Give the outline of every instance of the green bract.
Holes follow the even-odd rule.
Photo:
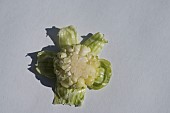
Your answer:
[[[54,91],[55,95],[54,99],[53,104],[65,104],[79,106],[81,105],[84,99],[86,88],[97,90],[102,88],[108,84],[111,76],[111,63],[107,60],[98,58],[98,56],[97,56],[101,51],[104,45],[104,44],[108,42],[104,39],[104,35],[98,32],[82,43],[81,44],[78,42],[77,33],[72,25],[67,27],[61,28],[58,34],[60,51],[58,52],[44,51],[40,51],[37,56],[37,61],[36,68],[37,72],[42,75],[52,79],[56,80],[55,90]]]

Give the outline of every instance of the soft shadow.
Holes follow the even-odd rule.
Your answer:
[[[36,78],[36,79],[40,81],[42,85],[49,87],[54,88],[55,84],[55,80],[51,79],[48,78],[44,76],[39,74],[36,70],[36,66],[35,66],[37,62],[37,56],[38,52],[32,52],[34,53],[29,53],[25,56],[29,56],[32,60],[31,64],[30,64],[27,66],[31,66],[27,69],[34,74]],[[55,51],[54,47],[55,48],[57,47],[54,46],[49,46],[45,47],[41,50]]]
[[[32,59],[31,64],[27,65],[29,66],[28,70],[34,74],[37,80],[39,80],[41,84],[45,86],[50,87],[54,90],[54,88],[56,80],[54,79],[50,79],[44,76],[39,74],[36,70],[37,56],[37,55],[39,51],[35,51],[37,52],[27,53],[26,57],[27,56],[28,56]],[[46,32],[47,36],[49,36],[52,41],[53,41],[54,45],[50,45],[45,47],[43,47],[41,51],[45,50],[58,52],[59,50],[59,46],[54,46],[59,44],[57,44],[58,40],[58,36],[57,35],[59,31],[59,28],[57,28],[53,26],[52,28],[47,28],[45,29],[47,33]]]
[[[85,36],[80,36],[84,39],[81,41],[81,45],[83,43],[90,38],[90,37],[94,34],[90,33]]]
[[[56,48],[58,51],[60,47],[59,46],[59,40],[58,33],[60,29],[55,27],[54,25],[52,28],[48,28],[44,29],[46,30],[46,36],[49,36],[50,38],[53,42],[56,47]]]

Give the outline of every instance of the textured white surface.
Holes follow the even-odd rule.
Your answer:
[[[24,0],[0,0],[0,49],[1,53],[0,58],[0,112],[3,113],[105,113],[103,112],[112,113],[170,113],[170,29],[170,0],[86,0]],[[53,95],[51,88],[45,87],[35,78],[34,74],[27,70],[28,65],[32,60],[28,57],[24,57],[28,53],[38,51],[43,47],[48,45],[53,44],[49,37],[46,37],[46,33],[45,28],[54,26],[59,27],[63,27],[68,25],[75,25],[80,36],[90,33],[100,32],[104,33],[109,42],[105,47],[100,56],[110,60],[113,66],[114,75],[111,80],[109,85],[100,91],[88,91],[85,98],[85,101],[82,107],[78,108],[60,105],[52,105]]]

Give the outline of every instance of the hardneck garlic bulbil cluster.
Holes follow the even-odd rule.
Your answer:
[[[54,71],[57,76],[58,80],[58,81],[63,87],[67,88],[71,87],[76,88],[81,88],[92,85],[93,84],[95,79],[98,75],[96,69],[98,69],[98,68],[100,64],[98,60],[98,57],[92,54],[90,48],[84,45],[77,44],[75,45],[65,47],[67,48],[62,48],[61,52],[57,53],[57,57],[54,60]]]
[[[77,33],[74,27],[73,26],[69,26],[67,27],[61,28],[54,43],[56,46],[60,48],[60,52],[54,51],[48,51],[46,50],[38,52],[37,57],[37,63],[35,66],[35,68],[39,74],[54,80],[56,81],[53,91],[54,91],[54,97],[53,104],[63,104],[79,106],[82,104],[85,95],[86,89],[98,90],[104,87],[109,83],[111,75],[111,64],[108,60],[99,58],[98,55],[101,51],[103,47],[103,46],[109,41],[105,40],[104,35],[98,32],[93,35],[86,40],[80,43],[78,40]]]

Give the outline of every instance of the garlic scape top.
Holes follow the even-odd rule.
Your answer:
[[[59,42],[60,52],[42,51],[39,52],[37,58],[38,58],[37,62],[36,67],[37,72],[42,75],[52,79],[56,80],[55,92],[54,90],[55,95],[54,99],[53,104],[65,104],[79,106],[81,105],[84,99],[84,95],[87,88],[97,90],[102,88],[107,85],[110,79],[111,75],[111,64],[108,60],[99,58],[98,55],[101,51],[103,47],[107,42],[104,38],[104,35],[100,33],[99,32],[93,35],[88,39],[84,42],[80,44],[77,37],[77,33],[74,27],[73,26],[69,26],[67,27],[61,28],[58,34]]]

